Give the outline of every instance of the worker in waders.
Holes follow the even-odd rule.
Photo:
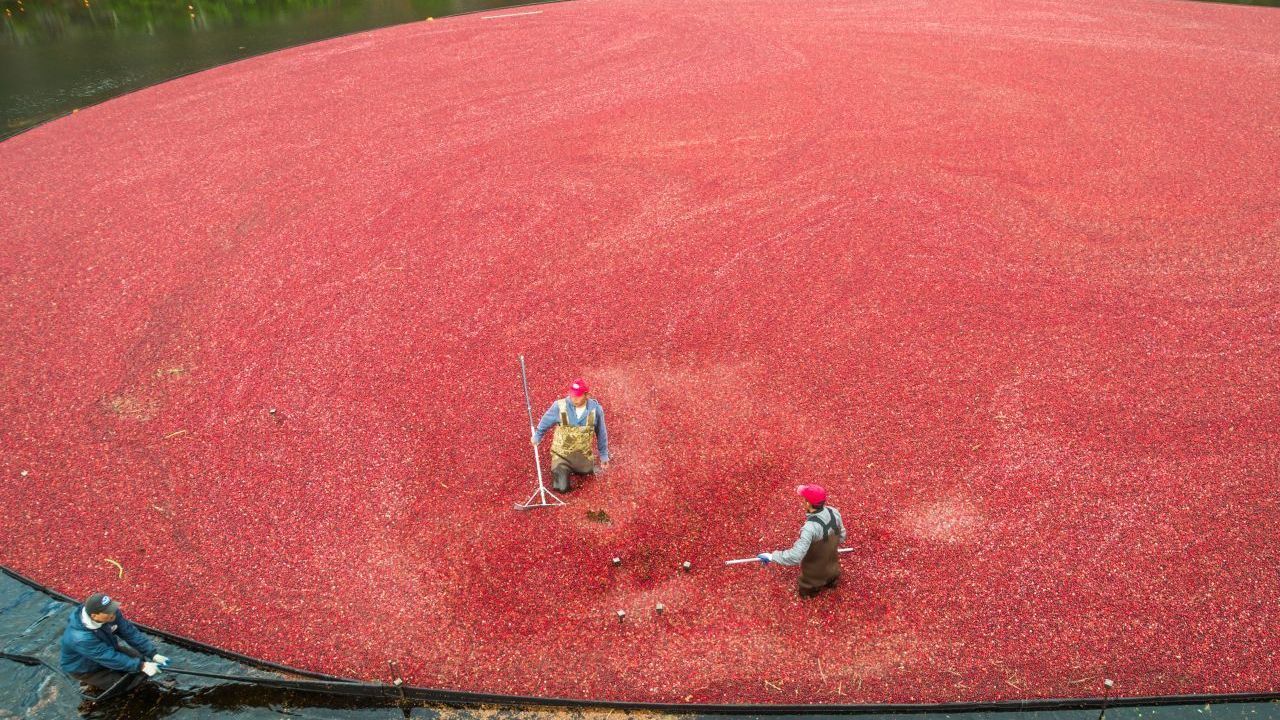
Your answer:
[[[155,645],[119,612],[119,604],[111,597],[97,592],[71,612],[61,642],[60,666],[62,670],[85,685],[95,688],[102,693],[114,689],[113,695],[131,689],[159,672],[159,668],[168,663],[168,658],[157,653]]]
[[[801,485],[796,488],[797,494],[802,498],[807,517],[796,542],[790,549],[758,554],[758,559],[765,565],[772,563],[788,566],[800,565],[800,576],[798,582],[798,594],[804,598],[814,597],[823,590],[835,586],[840,576],[839,545],[846,539],[846,530],[838,510],[826,505],[827,492],[819,485]]]
[[[608,468],[609,458],[607,433],[603,408],[597,401],[589,397],[589,388],[583,379],[577,378],[569,386],[567,396],[556,401],[546,412],[538,424],[531,438],[532,444],[537,447],[545,434],[552,426],[556,427],[551,447],[553,487],[556,491],[565,492],[571,490],[570,475],[592,475]],[[598,443],[600,464],[595,463],[595,447]]]

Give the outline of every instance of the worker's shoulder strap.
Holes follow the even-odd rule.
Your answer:
[[[571,425],[568,413],[568,404],[566,399],[562,398],[557,401],[558,411],[561,425],[566,426]],[[586,427],[594,428],[595,422],[595,409],[591,408],[588,412],[587,417]]]
[[[822,529],[821,539],[826,539],[833,533],[839,532],[839,524],[836,520],[835,515],[827,508],[822,509],[824,510],[808,515],[806,522],[812,522],[818,525]]]

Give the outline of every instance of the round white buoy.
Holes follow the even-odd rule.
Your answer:
[[[614,556],[611,561],[613,566],[620,566],[622,561],[620,557]]]
[[[655,607],[656,614],[662,615],[665,611],[665,605],[661,603],[657,603]]]
[[[682,567],[683,571],[688,572],[691,570],[691,561],[684,561],[681,567]]]

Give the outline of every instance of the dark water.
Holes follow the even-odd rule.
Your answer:
[[[3,11],[3,32],[0,36],[0,139],[77,109],[174,77],[286,47],[365,30],[446,15],[520,4],[526,0],[187,0],[0,0]]]
[[[327,718],[335,720],[400,720],[406,718],[433,720],[598,720],[658,720],[659,715],[588,710],[476,708],[462,709],[416,704],[397,704],[394,700],[338,698],[322,694],[257,688],[248,685],[175,675],[173,687],[145,686],[127,697],[98,704],[84,702],[76,682],[44,666],[31,666],[0,658],[0,718],[130,720],[221,718],[264,720],[268,718]],[[39,658],[56,668],[59,654],[58,642],[72,606],[0,573],[0,650],[6,653]],[[1105,715],[1112,720],[1186,720],[1190,719],[1249,720],[1280,717],[1280,705],[1264,703],[1240,703],[1196,706],[1109,709]],[[187,650],[156,639],[160,652],[168,656],[172,667],[226,675],[262,678],[281,678],[285,676],[215,655]],[[1100,713],[1093,710],[1019,713],[976,713],[965,715],[879,715],[887,720],[911,717],[917,720],[962,717],[966,720],[1095,720]],[[770,716],[785,720],[798,716]]]

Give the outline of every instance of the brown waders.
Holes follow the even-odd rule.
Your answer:
[[[822,517],[824,513],[820,512],[809,515],[807,522],[813,522],[821,528],[823,533],[821,539],[813,542],[801,562],[797,589],[801,598],[813,597],[823,590],[832,587],[839,581],[840,569],[838,548],[840,540],[840,530],[833,514],[826,512],[826,520]]]
[[[570,474],[590,475],[596,472],[594,447],[595,433],[595,409],[588,410],[585,426],[574,426],[569,423],[569,402],[563,398],[557,401],[559,413],[559,422],[555,430],[551,447],[552,463],[553,487],[556,491],[565,492],[570,490]]]

